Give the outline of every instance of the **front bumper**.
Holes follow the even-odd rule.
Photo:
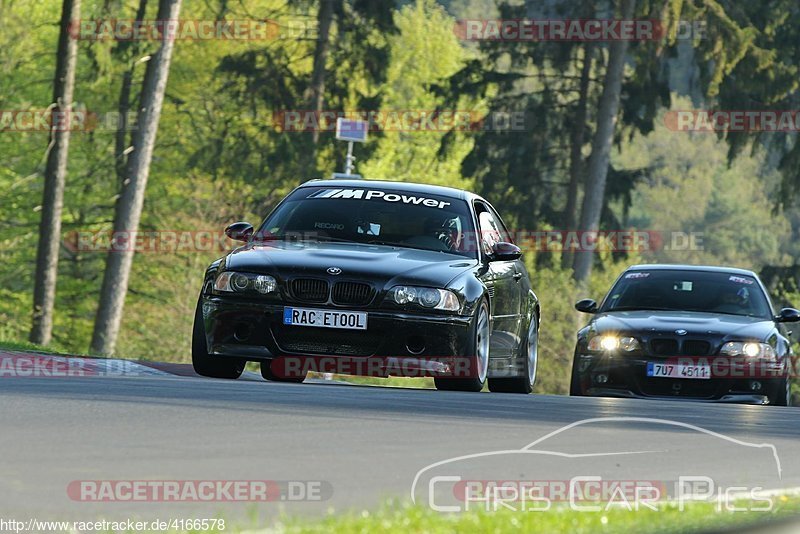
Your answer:
[[[626,398],[690,401],[742,404],[764,405],[769,404],[769,397],[765,395],[756,395],[740,393],[736,394],[726,394],[719,398],[699,398],[676,395],[677,396],[664,396],[646,395],[638,394],[630,390],[615,388],[602,388],[598,387],[588,389],[585,394],[588,396],[613,397]]]
[[[709,363],[711,370],[711,379],[647,377],[647,362],[666,362],[677,358],[668,359],[663,356],[643,355],[632,356],[616,354],[588,354],[579,352],[575,354],[574,364],[577,368],[576,376],[578,392],[582,395],[653,399],[688,400],[701,401],[758,404],[766,404],[781,394],[784,368],[782,363],[778,362],[757,368],[743,368],[730,364],[726,358],[715,356],[704,358],[685,358],[686,363]]]
[[[347,308],[303,304],[265,303],[206,295],[201,301],[209,355],[241,358],[253,361],[269,361],[279,358],[292,357],[304,366],[309,362],[315,362],[310,369],[347,374],[362,374],[384,376],[431,376],[451,374],[458,366],[457,359],[469,354],[471,317],[425,313],[413,313],[353,308],[352,311],[366,311],[368,315],[367,330],[347,330],[283,325],[283,311],[285,305],[342,310]]]

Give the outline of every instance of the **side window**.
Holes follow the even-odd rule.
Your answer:
[[[489,209],[493,216],[495,223],[497,229],[500,236],[501,241],[509,243],[514,243],[506,227],[498,213],[490,206]]]
[[[488,208],[488,207],[480,203],[476,205],[476,210],[478,214],[478,218],[481,246],[485,254],[490,254],[495,244],[504,240],[502,227]]]

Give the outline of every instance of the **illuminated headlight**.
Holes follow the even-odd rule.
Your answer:
[[[277,283],[274,277],[266,275],[234,272],[222,272],[216,279],[214,283],[213,289],[215,293],[233,292],[238,293],[255,292],[261,294],[267,294],[276,291],[277,287]]]
[[[425,308],[451,311],[455,311],[459,310],[461,306],[457,295],[452,291],[441,289],[407,286],[397,286],[392,289],[389,294],[390,299],[400,305],[415,304]]]
[[[750,358],[776,359],[776,354],[774,349],[770,344],[755,342],[746,342],[732,341],[724,344],[720,351],[720,354],[730,356],[742,356]]]
[[[612,335],[599,335],[591,338],[588,343],[588,350],[593,351],[604,351],[608,352],[612,351],[621,350],[627,352],[631,352],[640,348],[640,344],[636,338],[627,336],[623,337]]]

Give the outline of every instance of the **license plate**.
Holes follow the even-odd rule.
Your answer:
[[[675,378],[698,379],[711,379],[710,365],[678,364],[666,364],[651,362],[647,362],[647,376],[657,378]]]
[[[367,326],[367,312],[340,311],[289,307],[284,307],[283,322],[286,325],[344,329],[361,330],[366,330]]]

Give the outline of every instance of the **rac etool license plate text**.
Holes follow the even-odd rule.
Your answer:
[[[283,322],[286,325],[361,330],[367,329],[367,312],[360,312],[329,310],[288,307],[284,307]]]

